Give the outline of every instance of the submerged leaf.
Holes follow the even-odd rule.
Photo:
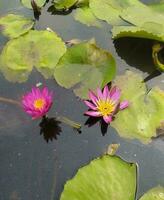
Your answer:
[[[84,7],[76,9],[75,14],[74,16],[76,20],[88,26],[92,26],[101,27],[101,23],[98,20],[94,15],[89,7],[85,6],[87,7]]]
[[[91,42],[85,42],[78,44],[75,45],[68,49],[67,51],[64,55],[60,60],[57,66],[56,65],[54,76],[59,85],[60,85],[66,88],[73,88],[74,91],[76,95],[83,98],[87,98],[88,96],[88,90],[90,89],[94,90],[98,87],[102,87],[111,81],[114,77],[116,72],[116,68],[114,59],[110,53],[96,46],[96,44],[90,41]]]
[[[142,196],[139,200],[164,200],[164,187],[159,186],[157,187],[156,187],[150,190]]]
[[[57,33],[46,31],[37,31],[31,30],[26,34],[16,39],[11,40],[7,43],[2,52],[0,59],[0,69],[6,78],[7,79],[11,81],[23,82],[23,81],[27,80],[28,76],[32,70],[33,66],[35,66],[44,76],[46,78],[50,77],[53,73],[55,66],[58,62],[61,56],[65,53],[66,49],[64,42],[55,34]]]
[[[94,160],[88,165],[82,168],[77,172],[76,176],[65,184],[64,190],[61,196],[60,200],[92,200],[90,199],[99,200],[135,200],[136,182],[136,165],[134,164],[128,163],[116,156],[106,155],[102,157]]]
[[[31,0],[21,0],[22,4],[26,7],[32,9]],[[43,7],[46,2],[46,0],[34,0],[36,4],[39,8]]]
[[[15,38],[20,36],[21,35],[22,35],[27,32],[33,27],[34,23],[35,22],[31,19],[28,19],[24,17],[19,15],[9,14],[0,18],[0,29],[1,29],[3,34],[8,37],[11,38]]]
[[[140,140],[143,142],[150,142],[151,138],[156,136],[156,129],[159,128],[164,120],[164,92],[158,88],[154,88],[148,93],[145,83],[142,82],[142,77],[138,74],[128,71],[125,75],[120,76],[116,78],[115,83],[121,90],[121,98],[126,99],[130,102],[130,106],[124,111],[118,113],[115,120],[111,124],[118,132],[122,136],[128,138],[135,138]]]

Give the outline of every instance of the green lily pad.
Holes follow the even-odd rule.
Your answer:
[[[120,88],[122,92],[122,97],[121,95],[122,100],[127,100],[131,103],[129,107],[123,111],[118,112],[115,119],[111,124],[118,132],[121,136],[132,139],[135,138],[140,140],[145,143],[150,142],[151,138],[156,136],[156,129],[159,128],[164,120],[163,115],[164,117],[164,91],[163,91],[156,87],[151,89],[149,93],[144,82],[142,82],[142,76],[141,76],[130,71],[127,71],[125,75],[119,76],[116,79],[114,83],[116,85]]]
[[[31,0],[21,0],[22,4],[26,7],[32,9],[31,2]],[[46,0],[35,0],[36,5],[40,8],[43,7],[46,2]]]
[[[54,73],[54,69],[60,58],[65,53],[66,49],[65,45],[61,38],[56,35],[56,33],[47,31],[41,31],[31,30],[26,34],[18,38],[9,41],[4,48],[0,57],[0,69],[6,78],[10,81],[22,82],[27,80],[28,76],[32,70],[34,65],[44,76],[46,78],[50,77]]]
[[[142,7],[142,3],[141,3],[137,0],[123,0],[125,1],[119,0],[99,0],[90,0],[90,4],[89,4],[92,11],[97,18],[103,20],[107,21],[109,24],[114,25],[124,25],[128,23],[120,18],[120,14],[122,13],[123,9],[127,8],[128,7],[132,7],[137,5],[141,5]]]
[[[86,6],[81,8],[76,9],[75,14],[74,16],[76,20],[88,26],[94,26],[99,28],[100,26],[101,28],[101,24],[100,22],[94,15],[89,7]]]
[[[155,2],[148,5],[149,7],[155,11],[157,11],[159,13],[163,14],[164,12],[164,0],[159,1],[161,2]]]
[[[75,5],[77,6],[75,7],[80,7],[87,6],[89,4],[89,0],[54,0],[53,3],[54,3],[54,7],[58,10],[63,10],[68,9]]]
[[[126,9],[124,9],[120,15],[123,19],[127,21],[136,26],[140,26],[139,27],[143,26],[143,24],[148,23],[155,23],[163,25],[164,17],[161,13],[156,12],[152,9],[145,5],[146,6],[142,5],[144,6],[131,6]]]
[[[8,37],[10,38],[14,38],[18,37],[23,34],[27,32],[33,27],[34,23],[35,22],[31,19],[29,19],[19,15],[9,14],[0,18],[0,29],[1,29],[3,34]]]
[[[71,7],[76,4],[77,0],[54,0],[54,5],[57,10],[69,9]]]
[[[164,28],[161,24],[154,23],[150,22],[151,23],[144,23],[142,27],[132,26],[114,26],[112,30],[112,34],[114,39],[120,38],[123,37],[129,37],[144,38],[151,39],[159,41],[164,42],[164,33],[160,31],[160,30]]]
[[[164,200],[164,187],[159,186],[157,187],[156,187],[150,190],[141,197],[140,200]]]
[[[64,190],[61,196],[60,200],[92,200],[90,199],[99,200],[117,200],[135,200],[136,182],[136,165],[134,164],[128,163],[124,161],[118,157],[106,155],[102,157],[94,160],[88,165],[79,169],[77,173],[74,178],[68,181],[65,185]]]
[[[66,88],[72,88],[76,95],[82,98],[88,98],[88,89],[96,90],[97,87],[101,87],[101,88],[108,83],[115,77],[116,69],[115,61],[111,54],[108,52],[96,46],[95,42],[89,41],[91,42],[85,42],[78,44],[75,45],[68,49],[66,53],[64,55],[60,60],[57,66],[56,65],[54,76],[58,84]]]

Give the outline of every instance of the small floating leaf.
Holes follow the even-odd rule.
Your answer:
[[[31,0],[21,0],[22,4],[26,7],[32,9]],[[36,5],[40,8],[43,7],[46,2],[46,0],[35,0]]]
[[[30,73],[34,65],[43,75],[46,78],[50,77],[53,73],[55,66],[58,62],[61,56],[65,53],[66,49],[65,45],[61,38],[56,35],[56,33],[47,31],[41,31],[31,30],[26,34],[16,39],[11,40],[7,43],[2,52],[0,59],[0,69],[3,73],[6,78],[7,79],[11,81],[23,82],[23,81],[27,80],[28,76]]]
[[[116,78],[115,83],[121,90],[121,98],[126,99],[130,102],[130,106],[125,110],[121,112],[117,113],[115,120],[111,124],[118,132],[121,136],[129,138],[135,138],[140,140],[143,142],[150,142],[151,138],[156,136],[156,129],[160,127],[160,126],[164,120],[163,115],[164,117],[164,92],[158,88],[154,88],[148,93],[145,83],[142,82],[142,77],[138,74],[132,73],[134,72],[127,71],[125,75],[120,76]]]
[[[164,200],[164,187],[159,186],[157,187],[156,187],[150,190],[142,196],[139,200]]]
[[[74,4],[78,1],[76,0],[54,0],[54,5],[57,10],[69,9],[70,8],[74,5],[76,5]]]
[[[94,90],[98,87],[102,87],[108,83],[114,78],[116,71],[115,61],[111,54],[108,52],[96,46],[96,44],[90,41],[91,42],[85,42],[78,44],[75,45],[68,49],[66,53],[64,55],[60,60],[57,66],[56,65],[54,76],[59,85],[60,85],[66,88],[73,88],[74,91],[77,96],[84,98],[88,98],[88,90],[90,89]]]
[[[57,10],[66,10],[74,6],[79,7],[87,6],[89,4],[89,0],[53,0],[54,6]]]
[[[74,16],[76,20],[88,26],[92,26],[101,27],[101,24],[99,20],[98,22],[98,20],[94,15],[89,7],[85,6],[86,7],[78,8],[76,9],[75,14]]]
[[[128,163],[122,160],[116,156],[112,156],[106,155],[96,159],[86,166],[81,168],[77,173],[74,178],[68,181],[65,185],[64,190],[61,196],[60,200],[92,200],[90,199],[99,200],[135,200],[136,180],[136,165],[134,164]]]
[[[0,18],[0,29],[1,29],[3,34],[8,37],[10,38],[14,38],[18,37],[23,34],[27,32],[33,27],[34,23],[35,22],[31,19],[28,19],[24,17],[19,15],[9,14]]]

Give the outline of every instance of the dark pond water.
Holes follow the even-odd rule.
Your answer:
[[[71,127],[65,124],[60,124],[62,131],[56,140],[47,142],[44,137],[40,134],[39,121],[32,121],[18,106],[0,102],[0,200],[58,200],[63,189],[64,183],[74,175],[79,167],[83,166],[93,159],[103,154],[110,143],[121,143],[117,153],[124,159],[133,162],[137,162],[139,167],[138,185],[137,198],[149,189],[160,184],[164,186],[164,142],[162,138],[155,139],[150,145],[144,145],[138,141],[122,139],[113,128],[109,128],[106,135],[102,136],[99,125],[99,123],[89,128],[84,125],[86,118],[83,114],[86,109],[85,105],[79,100],[75,96],[72,91],[61,88],[56,84],[54,80],[44,80],[42,76],[34,70],[27,82],[22,84],[14,84],[5,80],[2,74],[0,74],[0,96],[17,100],[20,100],[23,93],[30,89],[36,83],[41,82],[48,85],[48,87],[55,91],[55,99],[54,104],[49,116],[64,116],[82,124],[82,133],[80,134]],[[109,50],[116,59],[119,74],[123,73],[127,68],[139,72],[142,66],[145,77],[154,70],[151,58],[151,53],[147,47],[151,45],[149,41],[133,39],[125,39],[112,43],[110,32],[110,27],[104,25],[104,29],[89,28],[75,21],[71,14],[66,16],[58,15],[52,15],[47,11],[48,5],[43,10],[39,20],[36,24],[36,29],[44,29],[49,27],[58,33],[65,41],[74,38],[86,39],[95,38],[99,46]],[[0,0],[0,15],[7,12],[22,13],[29,16],[33,13],[27,9],[23,9],[18,0]],[[163,76],[161,75],[147,82],[149,86],[158,85],[164,89],[164,83]],[[7,40],[0,35],[0,47],[2,48]]]

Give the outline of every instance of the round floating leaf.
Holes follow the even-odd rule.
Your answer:
[[[26,7],[32,9],[31,2],[31,0],[21,0],[22,4]],[[46,0],[34,0],[36,4],[39,8],[43,7],[46,2]]]
[[[130,101],[130,106],[123,111],[118,112],[115,119],[111,124],[118,132],[121,136],[129,138],[136,138],[144,142],[150,142],[151,138],[156,136],[156,129],[159,128],[164,120],[163,115],[164,117],[164,92],[158,88],[154,88],[149,92],[147,91],[145,83],[142,82],[142,77],[138,74],[128,71],[125,75],[119,76],[116,78],[115,83],[121,90],[122,94],[121,99]]]
[[[123,0],[125,1],[119,0],[99,0],[90,0],[90,7],[92,11],[95,15],[99,19],[107,21],[109,24],[114,25],[122,25],[127,24],[125,21],[120,18],[120,15],[125,8],[136,5],[143,5],[137,0]]]
[[[138,5],[131,6],[123,10],[121,14],[120,12],[120,16],[125,20],[136,26],[140,26],[139,27],[143,26],[143,24],[148,23],[155,23],[163,25],[164,17],[161,13],[155,12],[154,10],[143,4],[142,6]]]
[[[152,23],[146,23],[148,24],[144,24],[143,27],[128,26],[114,26],[112,30],[112,34],[114,39],[120,38],[123,37],[129,37],[144,38],[151,39],[159,41],[164,42],[164,35],[160,30],[161,25],[160,24]]]
[[[3,34],[8,37],[10,38],[14,38],[18,37],[23,34],[27,32],[33,27],[34,23],[35,22],[31,19],[28,19],[24,17],[19,15],[9,14],[0,18],[0,29],[1,29]]]
[[[164,0],[159,1],[158,3],[156,2],[149,4],[148,6],[155,11],[162,14],[164,13]]]
[[[78,0],[54,0],[54,5],[57,10],[68,9],[72,7],[77,1]]]
[[[89,4],[89,0],[54,0],[53,3],[54,3],[54,7],[58,10],[61,10],[68,9],[75,5],[78,7],[88,6],[87,5]]]
[[[94,160],[88,165],[82,168],[77,172],[76,176],[65,184],[64,190],[61,196],[60,200],[92,200],[90,199],[99,200],[135,200],[136,182],[136,165],[134,164],[128,163],[122,160],[119,157],[106,155],[102,157]]]
[[[89,7],[85,6],[87,7],[84,7],[76,9],[75,14],[74,16],[76,20],[88,26],[90,26],[101,27],[101,23],[98,20],[94,15]]]
[[[55,34],[57,33],[46,31],[37,31],[31,30],[26,34],[16,39],[14,39],[8,42],[4,48],[1,55],[0,60],[0,68],[7,80],[21,82],[27,80],[29,74],[34,66],[43,74],[45,78],[49,77],[53,74],[55,66],[58,62],[61,56],[65,53],[66,49],[64,42]]]
[[[115,61],[111,54],[108,52],[96,46],[96,44],[90,41],[91,42],[86,42],[74,45],[73,47],[69,48],[62,58],[60,60],[57,66],[56,65],[54,76],[59,85],[60,85],[66,88],[73,88],[74,91],[76,95],[82,98],[88,98],[88,91],[89,89],[96,90],[97,87],[101,87],[101,88],[108,83],[114,78],[116,71]]]
[[[159,186],[157,187],[156,187],[150,190],[139,199],[141,200],[164,200],[164,187]]]

